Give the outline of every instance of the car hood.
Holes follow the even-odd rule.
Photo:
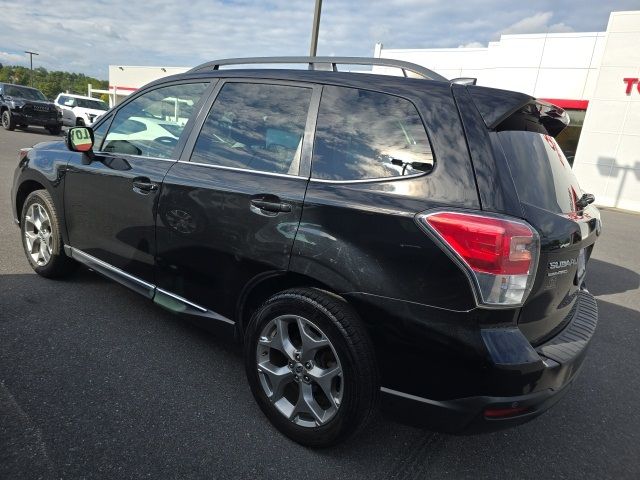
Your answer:
[[[23,102],[26,103],[33,105],[41,105],[50,107],[55,105],[53,104],[55,103],[48,101],[43,101],[39,100],[27,99],[22,97],[10,96],[5,96],[6,100],[9,101]]]

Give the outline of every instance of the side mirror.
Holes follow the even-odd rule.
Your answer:
[[[72,127],[67,130],[65,141],[68,149],[75,152],[91,152],[94,144],[94,134],[92,128],[88,127]]]

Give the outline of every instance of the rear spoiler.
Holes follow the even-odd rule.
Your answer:
[[[522,93],[485,87],[467,86],[467,89],[486,125],[490,130],[497,131],[510,130],[533,131],[550,135],[556,137],[570,122],[568,114],[561,108],[557,106]]]

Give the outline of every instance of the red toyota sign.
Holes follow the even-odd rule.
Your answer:
[[[630,95],[632,91],[634,85],[636,85],[637,90],[640,94],[640,87],[639,78],[624,78],[623,80],[626,84],[626,95]]]

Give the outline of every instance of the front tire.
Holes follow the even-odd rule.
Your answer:
[[[305,446],[324,447],[334,445],[357,433],[369,420],[375,408],[379,390],[377,369],[372,344],[356,312],[341,298],[317,289],[300,288],[285,291],[270,297],[252,317],[245,335],[245,367],[251,390],[259,406],[275,427],[291,439]]]
[[[61,126],[56,126],[54,127],[46,127],[50,134],[53,135],[59,135],[61,132]]]
[[[58,215],[50,195],[46,190],[37,190],[28,195],[22,209],[21,228],[23,247],[28,260],[35,272],[44,277],[53,278],[66,276],[73,271],[77,264],[65,254]]]
[[[2,112],[1,121],[2,119],[2,125],[5,130],[13,131],[16,127],[16,123],[14,118],[11,113],[8,109],[7,109]]]

